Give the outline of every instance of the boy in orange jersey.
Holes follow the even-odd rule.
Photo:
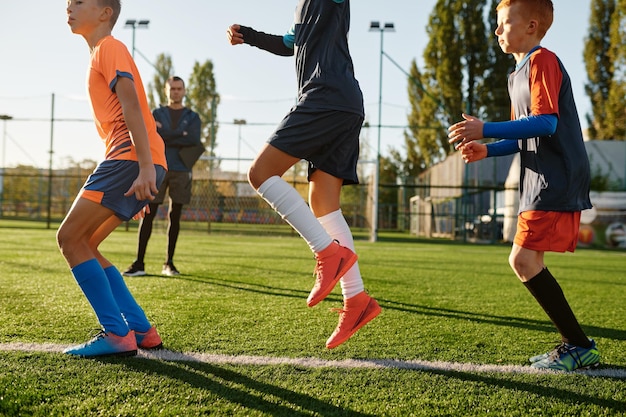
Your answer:
[[[544,310],[560,333],[562,341],[554,350],[530,358],[533,368],[570,371],[599,365],[600,356],[595,341],[588,338],[579,324],[561,288],[544,263],[545,251],[559,252],[574,251],[577,241],[581,210],[592,208],[589,196],[590,170],[572,90],[570,79],[562,63],[554,53],[539,45],[553,22],[553,5],[551,0],[501,0],[497,7],[497,27],[495,33],[502,51],[514,56],[517,68],[509,75],[508,84],[513,120],[501,122],[484,122],[472,116],[464,115],[464,120],[449,127],[450,142],[458,142],[457,148],[466,162],[473,162],[484,158],[519,153],[521,163],[519,189],[520,205],[517,230],[509,260],[512,269]],[[484,137],[503,139],[486,145],[475,141]]]
[[[106,146],[105,160],[99,164],[84,185],[57,232],[57,243],[81,289],[90,303],[102,327],[101,332],[86,343],[68,348],[64,353],[84,357],[92,357],[109,355],[126,356],[135,355],[138,348],[154,349],[162,346],[161,338],[127,288],[119,271],[98,251],[98,246],[117,226],[141,212],[157,192],[167,168],[163,141],[158,133],[146,99],[143,85],[135,64],[126,47],[110,35],[120,12],[120,0],[67,0],[68,23],[73,33],[81,35],[87,41],[91,54],[87,84],[90,101],[97,129]]]

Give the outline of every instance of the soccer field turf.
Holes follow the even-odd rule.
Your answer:
[[[336,325],[337,315],[328,309],[342,306],[339,288],[315,308],[306,308],[306,297],[312,285],[313,257],[301,238],[182,232],[175,261],[183,275],[172,279],[159,276],[165,250],[165,233],[157,228],[149,244],[146,266],[150,276],[125,280],[163,337],[166,351],[134,358],[86,360],[69,357],[58,352],[65,346],[85,341],[98,322],[55,246],[54,230],[41,229],[39,225],[0,221],[0,416],[37,415],[79,416],[94,415],[149,416],[156,415],[319,416],[464,416],[568,416],[623,415],[626,411],[626,309],[624,300],[626,252],[579,250],[574,254],[548,254],[545,261],[563,289],[586,332],[597,341],[603,358],[600,370],[581,373],[530,372],[527,357],[552,349],[559,336],[536,302],[514,276],[507,263],[509,247],[419,241],[404,235],[383,235],[378,243],[356,241],[366,288],[382,305],[383,313],[343,345],[329,352],[323,344]],[[121,269],[132,263],[136,246],[136,231],[117,230],[102,246],[102,252]]]

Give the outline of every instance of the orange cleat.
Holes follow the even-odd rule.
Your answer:
[[[338,325],[335,330],[326,342],[326,348],[332,349],[340,345],[346,341],[363,326],[380,314],[381,308],[375,299],[371,298],[366,292],[362,292],[346,300],[344,309],[337,309],[340,315]]]
[[[161,349],[163,346],[162,340],[155,327],[153,325],[149,330],[145,332],[141,332],[135,331],[135,334],[137,345],[140,348],[148,350],[157,349]]]
[[[316,254],[317,264],[313,274],[316,276],[316,282],[307,299],[307,303],[308,307],[313,307],[328,296],[342,276],[349,271],[351,267],[355,264],[358,258],[356,254],[348,248],[340,245],[337,241],[333,241],[329,247]]]

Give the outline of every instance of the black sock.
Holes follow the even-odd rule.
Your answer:
[[[591,343],[580,326],[566,299],[560,286],[546,267],[538,275],[523,283],[535,298],[551,320],[561,335],[563,342],[586,348],[590,347]]]

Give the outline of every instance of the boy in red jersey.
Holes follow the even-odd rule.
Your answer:
[[[577,241],[581,210],[592,208],[589,197],[590,169],[569,77],[563,65],[555,54],[539,45],[553,21],[553,5],[551,0],[502,0],[497,7],[497,28],[495,33],[502,51],[515,57],[516,68],[509,76],[509,93],[512,105],[512,120],[507,122],[483,122],[469,115],[463,115],[464,120],[449,127],[450,142],[457,142],[463,158],[468,163],[489,157],[520,153],[521,168],[519,188],[520,204],[517,230],[509,260],[512,269],[539,303],[560,333],[562,341],[553,351],[529,358],[533,367],[568,371],[598,365],[600,357],[595,342],[585,335],[569,305],[561,288],[544,263],[544,253],[548,251],[561,252],[574,251]],[[486,145],[474,141],[485,137],[503,139]]]
[[[120,273],[98,250],[98,246],[115,228],[141,211],[153,199],[166,172],[166,163],[163,140],[159,136],[145,96],[144,88],[136,67],[126,47],[110,35],[122,7],[119,0],[67,0],[68,23],[73,33],[81,35],[87,41],[91,54],[87,84],[90,101],[97,129],[106,146],[105,160],[99,164],[84,185],[57,232],[57,243],[75,278],[95,312],[103,330],[89,342],[66,349],[64,353],[84,357],[91,357],[109,355],[127,356],[136,354],[138,347],[149,349],[162,347],[161,339],[126,286]]]

